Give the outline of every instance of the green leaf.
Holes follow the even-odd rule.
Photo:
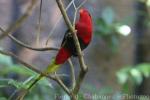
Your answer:
[[[115,16],[115,14],[111,7],[108,7],[104,9],[102,13],[102,17],[105,22],[109,25],[110,25],[114,22]]]
[[[117,52],[118,48],[117,48],[119,44],[119,41],[117,37],[118,36],[112,35],[110,40],[111,40],[109,45],[113,53]]]
[[[0,97],[0,100],[6,100],[8,99],[4,97]]]
[[[33,98],[33,100],[39,100],[39,96],[35,94]]]
[[[130,70],[130,73],[132,77],[136,84],[139,84],[137,85],[141,84],[142,80],[143,81],[142,73],[138,70],[135,68],[134,68]]]
[[[32,76],[28,78],[22,83],[25,85],[29,85],[29,84],[35,77],[36,76]]]
[[[125,93],[130,93],[129,85],[130,84],[126,83],[122,85],[122,92]]]
[[[150,64],[145,63],[137,65],[137,69],[140,70],[140,71],[144,76],[145,77],[147,78],[150,77]]]
[[[118,71],[117,76],[118,82],[121,84],[125,84],[126,83],[128,78],[128,74],[127,73],[119,72]]]
[[[28,69],[21,65],[9,65],[13,67],[4,67],[3,70],[0,70],[0,74],[3,75],[7,74],[11,72],[12,72],[22,75],[26,76],[30,75],[34,75],[36,73]]]
[[[101,18],[99,18],[98,20],[97,18],[96,24],[97,28],[96,26],[96,33],[100,35],[101,36],[105,36],[109,35],[111,31],[110,26],[107,25],[105,21]]]
[[[127,66],[123,68],[116,73],[118,81],[120,84],[124,84],[129,80],[137,84],[137,85],[141,84],[142,80],[143,82],[143,77],[147,77],[146,78],[150,77],[150,64],[148,63],[141,63],[143,64],[134,65],[136,66],[127,67]]]
[[[53,85],[49,82],[51,81],[49,81],[45,78],[43,78],[37,82],[38,85],[43,87],[47,87],[54,88]],[[23,83],[25,86],[25,88],[29,87],[32,83],[34,80],[35,82],[35,79],[39,76],[36,75],[34,76],[32,76],[25,80]]]
[[[39,83],[40,85],[49,87],[54,88],[50,81],[45,78],[43,78]]]
[[[147,0],[146,3],[147,6],[150,7],[150,0]]]
[[[3,86],[7,86],[11,85],[19,89],[20,88],[24,87],[23,86],[22,82],[19,82],[12,79],[0,79],[0,85]]]
[[[13,65],[11,57],[0,54],[0,65],[10,66]]]
[[[129,71],[130,71],[132,67],[126,67],[124,68],[119,71],[118,71],[116,75],[117,75],[118,82],[121,84],[125,84],[128,80],[129,75]]]
[[[0,88],[8,87],[8,85],[0,85]],[[1,100],[1,99],[0,98],[0,100]]]

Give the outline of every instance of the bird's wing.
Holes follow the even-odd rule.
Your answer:
[[[63,40],[61,44],[61,47],[63,47],[69,39],[71,37],[69,33],[69,28],[65,33]]]

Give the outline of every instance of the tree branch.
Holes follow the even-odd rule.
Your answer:
[[[54,33],[54,31],[56,28],[56,27],[62,18],[62,15],[60,15],[53,27],[48,36],[48,37],[46,41],[46,45],[47,45],[49,40],[52,33]],[[75,0],[72,0],[68,5],[65,10],[67,11],[71,6],[74,1]]]
[[[30,49],[30,50],[41,51],[55,50],[60,50],[57,48],[52,47],[38,48],[32,47],[20,41],[10,34],[8,34],[8,37],[14,41],[14,42],[23,47]],[[6,32],[0,27],[0,32],[1,30],[4,34]]]
[[[67,86],[66,86],[60,78],[60,76],[59,78],[55,72],[55,80],[58,84],[59,82],[59,84],[68,95],[72,94],[71,93]]]
[[[74,88],[76,84],[76,81],[75,76],[74,67],[72,62],[71,59],[68,59],[68,60],[70,67],[71,71],[70,69],[71,73],[72,86],[71,89],[75,89]]]
[[[42,14],[42,10],[43,0],[40,0],[40,8],[38,20],[38,27],[37,31],[36,44],[38,45],[40,40],[41,28],[41,24]]]
[[[55,79],[54,78],[53,76],[49,76],[41,72],[40,70],[36,69],[36,67],[34,67],[31,65],[27,63],[22,60],[17,56],[11,52],[6,51],[4,50],[0,50],[0,52],[1,54],[13,57],[15,59],[20,63],[31,70],[36,72],[37,73],[42,74],[42,75],[47,77],[51,79]]]
[[[66,24],[71,32],[73,36],[73,40],[74,39],[78,54],[79,60],[81,66],[80,66],[83,71],[86,71],[87,70],[87,66],[85,65],[83,57],[80,46],[76,33],[76,31],[72,25],[66,12],[62,2],[60,1],[62,0],[56,0],[57,3],[59,8],[60,8],[60,10],[66,23]]]
[[[62,0],[56,0],[58,6],[62,14],[67,26],[68,26],[69,29],[73,36],[74,42],[75,40],[75,45],[77,50],[79,61],[81,70],[79,76],[77,80],[76,85],[73,91],[74,95],[78,95],[77,94],[80,88],[81,84],[81,83],[83,80],[86,73],[88,69],[84,62],[83,56],[81,50],[78,38],[77,39],[76,31],[72,25],[66,12],[62,2],[60,1]]]
[[[43,75],[44,76],[48,77],[48,78],[53,80],[57,82],[64,90],[64,92],[65,90],[67,94],[70,95],[71,95],[71,92],[70,91],[61,80],[57,74],[53,75],[55,76],[49,75],[48,75],[42,72],[31,65],[23,61],[14,54],[13,53],[2,50],[0,50],[0,53],[4,55],[10,56],[17,60],[18,60],[19,64],[20,63],[31,70]],[[24,91],[24,93],[20,96],[18,97],[20,98],[24,98],[24,97],[27,93],[29,91]]]
[[[31,4],[27,9],[26,13],[25,13],[12,25],[5,31],[7,32],[4,32],[4,33],[0,35],[0,39],[4,38],[5,37],[9,34],[11,33],[9,32],[14,32],[16,29],[20,27],[22,23],[26,20],[31,13],[33,8],[34,8],[34,6],[38,0],[32,0],[31,3]]]

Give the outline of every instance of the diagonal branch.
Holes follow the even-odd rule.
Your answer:
[[[62,15],[60,15],[53,27],[50,32],[46,41],[46,45],[47,45],[49,40],[52,33],[54,33],[54,31],[56,28],[58,24],[62,18]],[[71,6],[72,4],[75,0],[72,0],[68,5],[65,10],[67,11]]]
[[[57,76],[56,72],[55,75],[55,80],[63,89],[69,96],[71,93],[67,86],[66,86],[60,78],[61,77]]]
[[[38,24],[37,35],[36,40],[37,46],[39,44],[41,31],[41,24],[42,14],[42,10],[43,0],[40,0],[40,8],[38,20]]]
[[[13,32],[20,27],[22,23],[26,20],[31,13],[33,8],[34,8],[34,6],[38,0],[32,0],[31,3],[31,4],[27,9],[26,13],[21,16],[17,21],[6,30],[6,32],[4,32],[4,33],[0,35],[0,39],[4,38],[5,37],[9,34],[11,33],[9,32]]]
[[[10,56],[17,60],[19,61],[17,62],[19,62],[23,65],[31,70],[43,75],[44,76],[48,77],[48,78],[53,80],[57,82],[64,90],[64,92],[65,90],[67,94],[70,95],[71,94],[70,91],[64,84],[60,79],[58,75],[56,73],[54,76],[50,75],[48,75],[44,73],[37,69],[35,69],[37,68],[27,63],[22,60],[17,56],[14,54],[13,53],[2,50],[0,50],[0,53],[4,55]],[[25,93],[20,97],[23,98],[27,92],[26,90]]]
[[[60,50],[57,48],[52,47],[38,48],[32,47],[20,41],[10,34],[8,34],[8,37],[14,41],[14,42],[23,47],[30,49],[30,50],[41,51],[55,50]],[[4,34],[6,32],[0,27],[0,32],[1,30]]]
[[[72,85],[71,89],[75,89],[74,88],[76,84],[75,73],[73,64],[71,60],[72,59],[68,59],[69,65],[70,65],[71,77]]]
[[[73,25],[75,25],[77,15],[77,11],[89,0],[85,0],[77,7],[73,2],[73,5],[75,10],[74,17]]]

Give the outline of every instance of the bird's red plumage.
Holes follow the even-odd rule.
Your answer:
[[[61,64],[65,62],[71,55],[71,53],[68,49],[64,48],[61,48],[58,53],[56,57],[55,64]]]
[[[75,28],[77,31],[77,37],[81,39],[82,40],[82,44],[85,44],[86,46],[90,43],[92,36],[92,29],[93,31],[92,23],[92,19],[89,13],[86,9],[80,9],[80,17],[78,22],[76,23]],[[62,46],[57,55],[55,61],[56,59],[55,63],[58,64],[63,64],[67,59],[73,55],[73,51],[70,50],[73,50],[71,46],[68,47],[68,45],[69,43],[67,44],[65,46],[65,44]],[[68,41],[70,42],[72,41]],[[81,47],[81,44],[80,45]]]
[[[81,38],[82,39],[84,43],[89,44],[90,40],[91,42],[93,28],[92,25],[92,20],[91,16],[87,10],[85,9],[81,9],[80,12],[80,18],[78,22],[76,23],[75,27],[77,31],[77,36]]]

